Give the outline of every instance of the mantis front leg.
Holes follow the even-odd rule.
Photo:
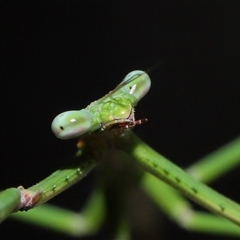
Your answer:
[[[150,174],[145,173],[142,178],[140,185],[146,194],[172,219],[183,227],[192,231],[236,236],[240,236],[240,228],[232,223],[224,219],[209,213],[194,212],[190,204],[180,193]],[[218,164],[218,156],[224,154],[225,156],[225,161],[229,164],[228,170],[235,167],[240,164],[240,140],[239,138],[208,156],[201,161],[197,162],[196,166],[203,164],[206,158],[211,162],[215,162]],[[95,229],[99,228],[105,216],[105,205],[103,200],[102,190],[98,188],[98,195],[93,194],[91,198],[90,202],[79,216],[82,220],[83,215],[88,212],[89,219],[101,219],[98,221],[99,225],[94,227]],[[42,206],[43,211],[39,208],[32,210],[28,213],[17,213],[12,216],[29,221],[26,219],[31,219],[31,214],[34,219],[38,219],[38,214],[45,213],[40,216],[48,218],[47,212],[52,216],[55,210],[44,206]],[[58,215],[60,219],[69,219],[64,217],[65,211],[58,210],[59,214],[63,215]],[[52,228],[61,230],[62,229],[61,225],[56,222]],[[223,170],[224,161],[219,161],[219,168]],[[214,164],[210,164],[210,169],[215,170]],[[90,234],[90,232],[82,232],[78,235],[86,234]],[[71,234],[75,230],[70,230],[66,233]],[[204,171],[200,170],[201,175],[204,176]],[[193,164],[189,169],[195,168]],[[94,203],[94,199],[98,199],[99,200]],[[66,215],[71,215],[70,212]],[[76,217],[75,213],[72,214]]]

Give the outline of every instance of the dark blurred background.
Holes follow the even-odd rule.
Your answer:
[[[34,1],[34,3],[16,1],[6,2],[2,4],[1,77],[1,124],[2,148],[0,189],[21,185],[28,187],[34,184],[68,161],[74,152],[76,140],[61,141],[52,134],[50,127],[52,119],[59,113],[66,110],[84,108],[91,102],[102,96],[114,88],[128,72],[137,69],[145,70],[160,61],[161,65],[151,73],[152,87],[148,95],[141,100],[136,110],[137,118],[147,117],[149,122],[133,129],[137,134],[158,151],[179,165],[185,167],[238,136],[240,131],[240,46],[240,28],[239,1],[65,1]],[[0,232],[1,239],[14,239],[18,238],[51,239],[72,239],[62,235],[8,219],[1,225]],[[66,192],[53,199],[51,203],[77,210],[82,206],[93,185],[94,173],[89,176]],[[220,237],[214,237],[186,232],[170,222],[164,216],[159,218],[155,236],[161,239],[225,239]],[[240,169],[236,169],[211,186],[239,202],[240,198],[238,183]],[[90,239],[105,238],[98,236]]]

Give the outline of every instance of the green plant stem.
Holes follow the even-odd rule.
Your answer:
[[[0,192],[0,223],[5,219],[13,212],[18,209],[18,206],[20,202],[21,194],[20,195],[20,190],[16,188],[10,188]]]
[[[206,232],[210,231],[211,221],[216,220],[212,225],[213,232],[218,230],[216,226],[221,226],[221,232],[225,234],[239,235],[239,228],[224,219],[208,214],[194,213],[189,203],[176,191],[157,179],[160,179],[184,193],[191,199],[206,208],[240,225],[240,206],[236,203],[228,199],[205,185],[198,182],[177,166],[156,152],[137,137],[130,131],[106,131],[100,134],[94,134],[90,135],[84,139],[86,146],[85,150],[92,155],[86,154],[76,159],[73,164],[68,167],[58,170],[42,181],[27,190],[42,194],[41,198],[37,200],[36,206],[55,196],[79,180],[85,175],[102,159],[106,158],[106,153],[117,148],[125,151],[146,171],[154,175],[153,176],[145,172],[141,185],[145,192],[172,218],[184,227],[190,230],[204,231]],[[49,207],[46,212],[42,211],[48,217],[47,212],[51,212],[51,215],[55,215],[59,218],[72,219],[78,216],[80,218],[76,222],[81,223],[85,230],[81,230],[76,235],[92,234],[89,232],[95,232],[101,224],[105,215],[105,210],[103,198],[98,196],[104,195],[101,190],[98,194],[97,190],[92,196],[86,206],[83,210],[83,214],[79,214],[70,216],[70,212],[63,211],[61,216],[56,214],[53,207],[53,213]],[[229,152],[224,157],[236,159],[239,148],[238,141],[234,141],[235,144],[230,144],[225,150]],[[31,213],[35,214],[33,218],[37,218],[38,207],[35,212],[34,210],[24,216],[29,216],[31,220]],[[128,235],[123,221],[123,229],[118,233]],[[64,230],[63,223],[58,224],[57,220],[57,224],[52,227],[57,229],[56,225]],[[20,218],[24,215],[20,213],[12,215]],[[212,159],[217,160],[217,154],[212,154]],[[64,213],[69,214],[69,218],[64,218]],[[120,155],[113,152],[113,158]],[[210,168],[216,168],[213,163]],[[73,235],[76,230],[71,230]],[[160,198],[164,193],[164,198]],[[43,223],[48,221],[41,220]],[[207,159],[211,161],[211,157]],[[62,213],[59,210],[58,214]]]
[[[233,169],[240,163],[240,138],[236,138],[236,139],[210,154],[198,161],[188,168],[185,170],[196,179],[202,182],[207,183],[208,183],[218,178],[224,173]]]
[[[40,195],[37,201],[34,206],[37,206],[42,204],[54,197],[68,188],[80,180],[88,174],[97,164],[98,163],[94,160],[88,155],[83,155],[85,156],[77,157],[72,164],[53,173],[48,177],[38,183],[27,189],[28,190],[36,193],[40,193]]]
[[[240,226],[240,207],[238,204],[222,195],[203,184],[199,182],[193,178],[180,168],[161,155],[155,151],[133,134],[131,134],[129,146],[127,152],[148,172],[153,174],[153,175],[179,190],[191,199],[200,205],[205,207],[205,208],[226,218]]]
[[[236,225],[226,219],[209,213],[197,212],[193,210],[191,205],[179,192],[157,178],[151,174],[145,173],[143,177],[140,185],[143,190],[158,206],[167,216],[184,228],[188,230],[197,232],[208,233],[219,235],[225,235],[239,237],[240,235],[240,228]]]
[[[78,213],[65,209],[55,206],[49,204],[45,204],[33,209],[28,212],[18,212],[11,215],[11,219],[12,218],[19,220],[59,232],[72,236],[78,237],[82,236],[91,235],[95,234],[101,225],[105,217],[105,205],[103,193],[98,189],[94,189],[87,203],[82,210],[82,213]]]

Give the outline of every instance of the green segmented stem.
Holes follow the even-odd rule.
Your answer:
[[[240,160],[240,137],[237,138],[223,147],[209,155],[205,157],[198,162],[197,162],[192,166],[185,170],[191,175],[195,177],[194,178],[202,182],[207,183],[217,178],[229,170],[232,169],[239,164]],[[225,160],[227,159],[231,159],[231,162]]]
[[[127,151],[131,156],[133,156],[144,169],[170,185],[179,190],[186,195],[191,199],[202,206],[209,210],[218,214],[230,220],[240,226],[240,206],[236,203],[215,191],[193,178],[180,168],[161,155],[155,151],[133,134],[130,135],[131,142]]]
[[[81,159],[77,158],[73,163],[65,168],[58,170],[51,174],[51,175],[35,185],[34,185],[26,190],[34,192],[37,194],[39,194],[39,196],[36,203],[34,203],[34,206],[38,206],[38,205],[42,204],[52,198],[68,188],[80,180],[84,177],[96,166],[97,162],[87,155],[83,156],[81,156]]]
[[[10,215],[8,214],[10,214],[16,210],[17,210],[17,206],[19,205],[21,196],[19,189],[14,188],[10,188],[0,192],[0,223]]]

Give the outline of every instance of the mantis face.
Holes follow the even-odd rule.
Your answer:
[[[98,111],[99,112],[98,116],[101,116],[101,107],[109,101],[111,100],[113,96],[115,100],[119,96],[122,100],[126,96],[127,99],[130,95],[134,97],[130,99],[131,103],[131,108],[135,107],[139,100],[144,97],[149,90],[151,85],[151,82],[148,74],[143,71],[139,70],[135,70],[126,75],[122,82],[112,91],[107,94],[102,98],[89,105],[87,109],[83,109],[79,111],[67,111],[60,114],[53,120],[52,125],[52,130],[58,138],[63,139],[68,139],[78,137],[85,133],[89,132],[94,131],[102,126],[111,126],[111,124],[115,124],[118,122],[112,120],[111,112],[115,112],[114,111],[119,103],[122,108],[121,102],[117,103],[116,101],[115,106],[111,105],[113,109],[109,109],[109,122],[107,118],[99,118],[96,122],[96,117],[95,112]],[[122,109],[124,113],[124,111],[129,112],[128,117],[131,112],[127,107],[126,109]],[[133,117],[132,127],[133,127],[136,123]],[[124,122],[124,116],[121,120],[122,125]],[[125,120],[129,125],[129,118]],[[93,108],[96,107],[96,103],[98,105],[97,110]]]
[[[55,117],[53,121],[51,126],[53,131],[56,136],[57,137],[61,139],[68,139],[72,138],[77,137],[89,131],[89,130],[91,126],[91,118],[88,111],[83,109],[84,110],[76,111],[67,111],[60,114]]]

